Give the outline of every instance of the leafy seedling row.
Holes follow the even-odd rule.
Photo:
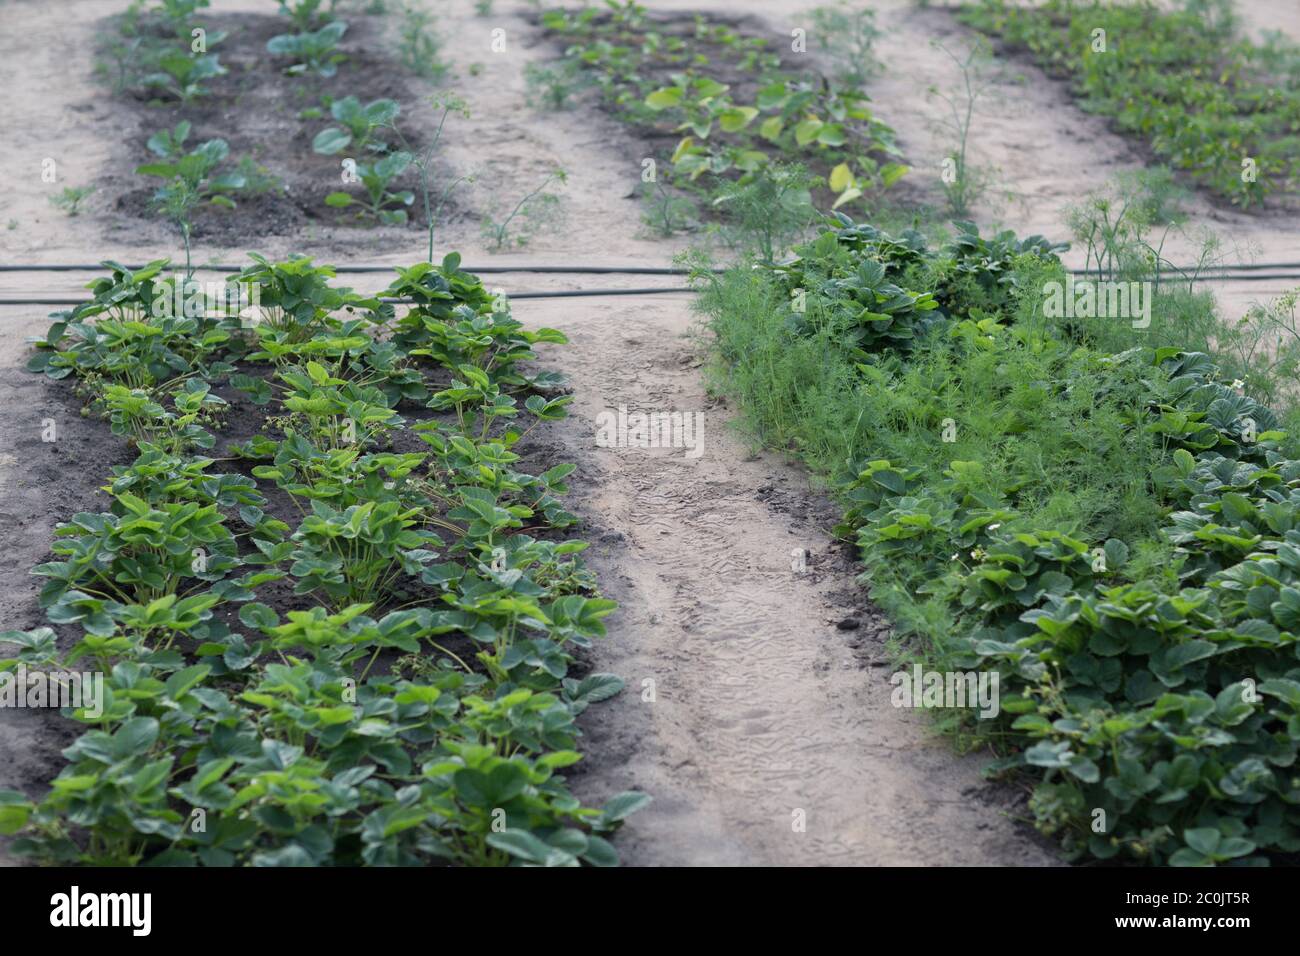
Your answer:
[[[333,5],[296,2],[283,5],[280,16],[211,14],[207,0],[159,0],[150,7],[138,2],[108,24],[99,53],[101,70],[125,102],[134,105],[150,157],[136,172],[162,181],[152,190],[135,189],[118,198],[118,208],[142,216],[161,215],[187,240],[193,234],[233,244],[261,235],[292,235],[316,222],[369,228],[408,226],[417,196],[416,181],[427,177],[435,142],[425,143],[412,132],[428,111],[412,105],[409,89],[411,70],[401,65],[407,40],[400,40],[395,57],[381,14],[362,14],[346,20],[333,15]]]
[[[836,207],[872,201],[906,174],[892,129],[876,117],[860,84],[870,67],[866,60],[870,43],[869,13],[853,19],[865,45],[848,76],[829,78],[803,65],[802,54],[778,52],[777,43],[731,24],[696,15],[692,18],[653,15],[633,0],[571,12],[552,10],[541,15],[541,25],[564,45],[564,60],[531,76],[541,101],[554,107],[571,92],[594,86],[603,108],[634,127],[654,150],[655,174],[645,185],[646,223],[665,235],[688,227],[703,207],[711,217],[735,220],[790,215],[810,205],[810,195]]]
[[[0,635],[17,653],[0,667],[104,674],[104,699],[63,710],[85,730],[63,753],[68,762],[39,802],[13,791],[0,792],[0,833],[15,834],[14,851],[45,863],[148,866],[493,864],[610,865],[618,861],[608,837],[649,798],[630,791],[597,808],[583,806],[566,785],[563,770],[579,761],[577,718],[588,705],[618,693],[623,683],[612,674],[573,675],[574,656],[601,635],[614,602],[600,598],[580,556],[587,542],[567,536],[577,520],[560,504],[571,463],[532,473],[522,464],[519,443],[538,426],[564,418],[570,399],[555,374],[531,369],[536,344],[565,342],[556,330],[528,331],[451,256],[403,269],[378,297],[332,286],[333,270],[302,258],[275,263],[258,256],[231,280],[256,306],[194,305],[189,281],[167,276],[167,259],[134,272],[111,262],[88,302],[56,318],[28,366],[52,380],[67,380],[139,455],[108,477],[106,510],[74,514],[55,531],[53,559],[35,568],[48,626]],[[215,450],[235,400],[267,413],[250,437]],[[413,300],[401,315],[379,297]]]

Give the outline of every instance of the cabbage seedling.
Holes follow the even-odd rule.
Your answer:
[[[355,95],[332,102],[330,108],[331,116],[343,126],[331,126],[320,132],[313,140],[313,151],[325,155],[335,155],[350,145],[358,149],[368,149],[381,152],[386,149],[385,144],[372,141],[376,131],[393,123],[400,111],[398,104],[390,99],[377,99],[363,106]]]
[[[311,72],[323,77],[333,77],[337,71],[337,65],[345,59],[344,54],[336,52],[337,45],[348,28],[344,21],[335,21],[316,31],[296,34],[280,34],[267,42],[267,51],[273,54],[291,57],[299,61],[286,69],[287,73],[296,75]]]
[[[146,86],[162,88],[173,95],[183,103],[188,103],[198,96],[205,95],[210,91],[203,85],[205,81],[229,72],[220,63],[217,54],[194,56],[179,52],[172,52],[161,57],[158,62],[160,70],[145,77],[143,82]]]

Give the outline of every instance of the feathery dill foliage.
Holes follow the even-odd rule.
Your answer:
[[[699,305],[715,344],[714,384],[738,399],[749,431],[762,443],[794,452],[832,485],[846,508],[840,531],[857,539],[873,599],[892,614],[910,655],[946,670],[998,670],[1003,714],[987,722],[945,713],[947,725],[997,745],[1002,766],[1036,778],[1030,806],[1040,830],[1058,837],[1070,856],[1203,865],[1246,859],[1260,863],[1300,848],[1300,818],[1290,769],[1300,741],[1300,519],[1300,461],[1290,459],[1280,416],[1223,381],[1234,354],[1137,345],[1115,320],[1047,319],[1042,308],[1046,283],[1065,277],[1054,247],[1039,237],[981,236],[967,223],[938,250],[913,231],[894,237],[839,216],[839,224],[780,264],[738,268],[705,282]],[[1177,308],[1204,305],[1177,292],[1151,310],[1173,325]],[[1278,390],[1267,364],[1254,363],[1252,395]],[[1294,307],[1283,302],[1272,321],[1282,324]]]

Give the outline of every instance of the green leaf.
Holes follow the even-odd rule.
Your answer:
[[[334,155],[340,152],[352,142],[352,135],[349,131],[336,127],[330,127],[317,134],[313,140],[312,147],[314,152],[325,155]]]
[[[1207,856],[1213,856],[1218,848],[1221,837],[1220,832],[1214,828],[1197,828],[1184,831],[1184,838],[1188,846],[1199,853]]]
[[[553,852],[551,847],[528,831],[513,829],[508,829],[502,832],[489,834],[486,838],[488,845],[531,863],[541,865],[545,863]]]
[[[819,119],[813,118],[809,118],[804,120],[797,125],[795,129],[796,142],[801,146],[805,146],[812,142],[818,135],[824,124]]]
[[[626,791],[609,799],[603,809],[603,816],[608,821],[615,822],[622,821],[632,814],[648,806],[652,799],[649,795],[636,791]]]
[[[14,790],[0,790],[0,835],[11,835],[19,831],[27,822],[33,809],[32,805],[22,793]]]
[[[758,110],[752,107],[733,107],[722,112],[719,118],[719,124],[724,131],[732,133],[737,132],[749,125],[758,114]]]
[[[677,106],[682,101],[683,91],[680,87],[667,87],[650,93],[645,100],[645,105],[657,112]]]
[[[853,179],[851,170],[847,162],[842,162],[832,169],[828,179],[828,184],[831,190],[838,193],[842,192],[852,183]]]
[[[151,748],[158,738],[160,730],[159,722],[151,717],[137,717],[123,723],[113,736],[113,754],[116,759],[121,760],[144,754]]]
[[[762,137],[773,142],[777,140],[784,128],[784,121],[782,117],[778,116],[773,116],[764,120],[759,128],[759,132]]]
[[[239,616],[241,622],[250,628],[265,629],[275,627],[280,623],[279,617],[273,609],[266,605],[258,602],[251,602],[246,604],[240,609]]]
[[[173,700],[178,700],[189,690],[203,681],[211,672],[212,668],[208,665],[191,665],[180,670],[171,675],[166,682],[167,695]]]

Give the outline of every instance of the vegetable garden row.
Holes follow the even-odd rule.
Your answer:
[[[1042,242],[985,241],[961,232],[936,250],[914,234],[896,237],[847,220],[800,250],[794,263],[731,275],[706,290],[704,302],[730,385],[767,442],[795,449],[836,482],[847,509],[843,529],[860,545],[872,596],[920,643],[919,655],[947,670],[998,670],[1004,715],[995,729],[978,729],[1006,755],[1000,766],[1036,778],[1031,808],[1041,830],[1059,837],[1071,855],[1202,865],[1300,850],[1300,797],[1293,772],[1300,733],[1300,526],[1300,466],[1294,439],[1276,428],[1277,416],[1238,390],[1205,352],[1135,345],[1113,353],[1091,341],[1087,332],[1044,317],[1034,297],[1019,294],[1065,272]],[[791,309],[793,288],[806,289],[806,312]]]
[[[249,330],[238,316],[166,317],[153,308],[174,295],[162,260],[136,272],[118,266],[94,287],[94,299],[55,323],[30,366],[56,380],[74,375],[82,391],[140,456],[108,478],[109,511],[77,514],[58,529],[54,560],[35,569],[46,581],[40,596],[52,624],[78,626],[85,634],[63,655],[50,627],[2,635],[21,650],[12,663],[64,671],[89,664],[109,675],[104,713],[72,715],[89,725],[41,804],[4,794],[6,830],[24,833],[16,848],[50,861],[110,864],[407,864],[426,860],[614,863],[605,836],[645,799],[628,792],[601,809],[580,807],[556,772],[578,760],[574,719],[584,708],[622,688],[613,675],[568,676],[572,650],[599,635],[614,604],[598,598],[578,556],[586,542],[560,537],[575,520],[559,503],[570,464],[529,474],[512,448],[539,423],[563,417],[569,396],[547,398],[555,377],[523,370],[535,343],[564,341],[554,330],[526,331],[455,257],[405,268],[384,294],[414,302],[398,320],[391,305],[329,285],[334,270],[305,261],[256,262],[237,278],[257,288],[268,320]],[[253,407],[277,404],[259,432],[208,457],[230,404],[213,389],[222,383],[250,394]],[[290,593],[319,602],[300,609]]]

